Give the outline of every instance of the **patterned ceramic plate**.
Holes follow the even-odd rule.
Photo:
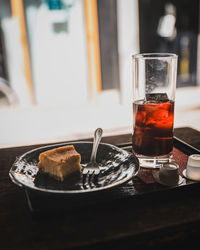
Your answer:
[[[81,157],[81,163],[83,167],[89,162],[92,149],[92,142],[71,142],[69,143],[55,144],[37,148],[27,152],[16,159],[10,170],[9,174],[13,182],[19,186],[42,192],[51,193],[67,194],[72,193],[82,193],[103,190],[114,187],[125,183],[135,176],[136,176],[139,170],[139,163],[137,158],[131,153],[110,144],[100,143],[97,153],[97,158],[96,160],[100,167],[101,171],[96,185],[91,188],[89,186],[86,190],[83,186],[82,180],[83,178],[81,173],[74,175],[68,176],[63,182],[55,180],[55,179],[39,171],[38,166],[38,161],[40,153],[55,148],[67,145],[74,145],[76,151],[80,153]]]

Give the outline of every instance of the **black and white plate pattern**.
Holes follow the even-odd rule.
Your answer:
[[[75,149],[81,156],[81,163],[83,167],[89,162],[92,149],[92,142],[72,142],[68,143],[63,143],[50,145],[34,149],[25,153],[16,159],[11,168],[9,173],[10,177],[14,183],[22,187],[38,191],[49,193],[70,194],[81,193],[104,190],[110,188],[123,184],[127,182],[137,175],[139,168],[139,162],[135,155],[122,149],[110,144],[100,143],[97,153],[97,163],[99,164],[101,171],[97,185],[93,188],[84,189],[82,182],[82,174],[78,173],[67,177],[63,182],[55,180],[55,179],[39,171],[38,167],[39,155],[43,152],[55,148],[67,145],[74,145]]]

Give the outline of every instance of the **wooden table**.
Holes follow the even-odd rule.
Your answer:
[[[200,232],[200,197],[199,199],[200,187],[197,183],[194,188],[188,188],[180,192],[163,192],[155,195],[134,198],[131,194],[127,196],[119,195],[120,198],[108,200],[104,203],[104,197],[99,197],[103,201],[89,206],[80,206],[73,210],[60,214],[51,214],[51,216],[35,216],[30,212],[24,190],[16,185],[12,183],[8,175],[9,170],[17,156],[29,150],[38,146],[37,144],[32,146],[0,149],[0,239],[0,249],[21,249],[49,249],[110,249],[169,249],[169,247],[190,247],[194,244],[198,244]],[[175,135],[191,144],[200,150],[200,132],[189,128],[180,128],[175,130]],[[128,144],[131,140],[131,135],[121,135],[103,138],[102,142],[105,142],[117,145]],[[125,185],[117,189],[115,192],[122,193],[129,187]]]

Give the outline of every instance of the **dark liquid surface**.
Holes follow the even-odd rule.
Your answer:
[[[133,134],[132,138],[133,150],[138,154],[149,156],[156,156],[165,155],[171,152],[173,147],[173,133],[174,111],[174,102],[170,101],[162,102],[156,101],[158,102],[148,101],[149,102],[141,101],[133,103],[134,120],[135,124],[133,126]]]

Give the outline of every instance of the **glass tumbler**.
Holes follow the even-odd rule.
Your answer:
[[[141,54],[133,55],[133,120],[132,143],[133,152],[139,159],[141,167],[156,168],[160,168],[163,162],[168,162],[172,158],[173,142],[174,111],[176,83],[177,69],[177,55],[166,53],[149,53],[147,54]]]

